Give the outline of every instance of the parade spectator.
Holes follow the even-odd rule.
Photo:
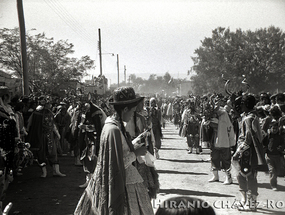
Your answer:
[[[149,119],[151,123],[152,131],[155,139],[154,152],[156,158],[158,159],[159,157],[159,150],[161,147],[162,130],[161,129],[161,113],[160,108],[157,107],[156,99],[153,96],[150,100]]]
[[[147,146],[148,154],[143,158],[145,159],[139,158],[136,164],[137,168],[144,181],[144,185],[145,185],[148,191],[149,196],[153,199],[156,198],[157,193],[159,189],[158,173],[155,169],[154,164],[151,158],[153,158],[154,153],[154,149],[155,139],[153,133],[149,128],[146,119],[142,113],[144,104],[142,100],[137,106],[135,113],[134,111],[134,115],[131,119],[126,125],[126,130],[130,135],[132,140],[136,138],[140,135],[145,132],[144,136],[141,140],[141,142],[145,142],[146,148]]]
[[[66,103],[62,102],[59,103],[61,104],[57,106],[57,110],[54,117],[54,120],[59,132],[60,136],[61,136],[59,144],[60,144],[60,147],[61,155],[67,155],[67,154],[69,150],[68,142],[65,137],[66,137],[66,133],[68,128],[70,124],[71,118],[67,112]]]
[[[185,196],[175,196],[177,197],[172,197],[168,198],[161,203],[155,214],[156,215],[214,215],[216,214],[212,206],[208,205],[210,204],[201,199],[195,197]]]
[[[71,115],[72,113],[70,127],[69,136],[68,140],[70,144],[70,148],[72,156],[74,156],[75,160],[74,164],[76,165],[74,166],[82,166],[82,164],[80,160],[80,149],[78,139],[79,132],[79,128],[78,126],[80,122],[80,118],[82,111],[82,103],[79,101],[78,100],[72,110],[70,110]]]
[[[41,96],[39,99],[39,105],[36,109],[32,114],[29,120],[27,128],[28,134],[27,140],[31,145],[31,150],[33,150],[34,155],[38,162],[40,167],[41,167],[42,171],[41,177],[43,178],[47,177],[47,165],[51,165],[53,168],[53,175],[63,177],[67,175],[61,173],[59,169],[59,162],[57,153],[58,149],[55,138],[61,138],[57,128],[54,121],[54,116],[51,110],[50,98],[47,96]]]
[[[176,129],[179,129],[180,124],[181,120],[181,115],[180,110],[181,112],[181,106],[178,98],[176,98],[173,103],[172,109],[173,111],[172,113],[173,117],[172,117],[173,119],[173,123],[176,127]]]
[[[281,160],[285,146],[284,140],[284,136],[283,134],[279,132],[279,122],[275,120],[271,120],[273,121],[270,124],[270,128],[268,133],[263,140],[263,144],[265,148],[266,152],[266,160],[268,167],[269,171],[270,183],[272,190],[276,191],[277,189],[277,177],[281,169]]]
[[[80,199],[74,213],[76,215],[83,214],[87,215],[98,214],[104,215],[111,214],[116,214],[120,215],[127,214],[134,214],[149,215],[153,214],[153,210],[147,190],[137,169],[132,163],[137,159],[137,156],[141,156],[146,154],[147,150],[145,146],[134,148],[130,138],[127,134],[125,128],[124,123],[128,122],[132,117],[137,105],[144,97],[136,97],[135,92],[132,87],[122,87],[115,90],[109,103],[114,107],[115,113],[106,119],[100,139],[100,150],[97,165],[94,173],[88,185]]]
[[[241,194],[242,194],[241,205],[238,209],[243,210],[256,211],[257,205],[256,206],[258,193],[257,172],[259,170],[267,170],[267,165],[265,159],[265,155],[263,151],[262,142],[262,132],[260,127],[259,120],[254,110],[254,107],[256,103],[256,98],[252,95],[244,95],[242,99],[242,107],[243,115],[241,124],[237,150],[233,156],[233,159],[239,161],[240,167],[239,173],[237,177]]]

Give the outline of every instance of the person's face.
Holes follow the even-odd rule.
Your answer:
[[[270,128],[270,132],[274,134],[276,134],[278,131],[278,125],[272,125]]]
[[[136,111],[138,111],[138,112],[142,110],[143,110],[144,103],[142,102],[140,102],[137,106]]]
[[[154,100],[152,101],[151,101],[150,105],[151,107],[155,107],[156,105],[156,101]]]
[[[127,108],[124,108],[122,115],[122,120],[125,122],[129,122],[132,118],[136,109],[136,106],[130,109],[126,107]]]
[[[9,94],[5,94],[7,95],[4,95],[4,100],[2,100],[6,103],[10,103],[11,102],[11,98]]]

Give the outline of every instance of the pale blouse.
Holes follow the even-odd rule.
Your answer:
[[[126,177],[126,184],[130,184],[141,183],[143,182],[143,179],[139,173],[136,167],[131,164],[137,159],[135,153],[130,151],[130,149],[123,134],[121,133],[122,144],[123,152],[123,156],[125,169]]]

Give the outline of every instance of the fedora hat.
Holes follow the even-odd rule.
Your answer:
[[[109,100],[109,104],[112,105],[121,105],[137,103],[137,104],[144,99],[144,97],[136,96],[134,89],[131,87],[122,87],[115,89],[112,96]]]

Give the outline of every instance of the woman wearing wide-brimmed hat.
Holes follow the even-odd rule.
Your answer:
[[[126,214],[139,215],[149,215],[153,214],[153,210],[147,190],[143,183],[143,180],[135,166],[131,164],[136,160],[137,156],[145,155],[147,150],[145,146],[134,148],[130,138],[125,129],[124,123],[128,122],[132,117],[138,103],[143,100],[143,97],[136,97],[134,89],[130,87],[122,87],[115,90],[109,102],[114,107],[115,113],[106,119],[100,138],[100,147],[96,169],[88,185],[80,199],[76,208],[74,214],[79,215],[94,215],[92,214],[105,215],[113,214],[120,215]]]

